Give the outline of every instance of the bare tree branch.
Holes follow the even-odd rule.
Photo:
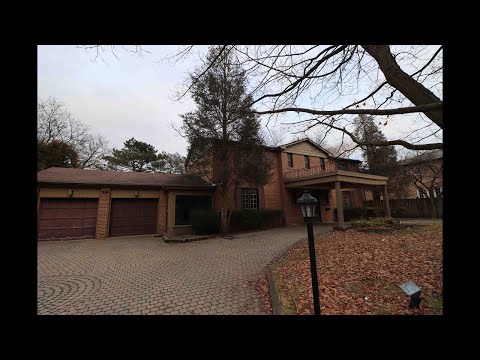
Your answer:
[[[315,110],[303,108],[287,108],[272,110],[260,111],[256,111],[256,113],[261,114],[270,114],[286,112],[300,112],[312,114],[317,115],[330,115],[353,114],[387,115],[402,114],[412,113],[423,112],[435,109],[443,108],[443,102],[438,102],[436,103],[423,105],[419,106],[398,108],[392,109],[354,109],[332,110]]]

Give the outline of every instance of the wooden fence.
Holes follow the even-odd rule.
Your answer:
[[[391,199],[389,202],[392,217],[415,218],[432,218],[432,210],[429,199],[421,198],[417,198],[415,199]],[[443,198],[435,198],[434,201],[436,209],[436,218],[443,218]],[[384,204],[383,200],[373,200],[371,201],[364,201],[364,207],[373,207],[384,208]]]

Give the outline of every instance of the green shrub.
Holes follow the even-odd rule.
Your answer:
[[[382,208],[369,207],[365,207],[366,211],[365,216],[367,219],[379,217],[385,217],[385,210]]]
[[[345,207],[344,210],[344,220],[347,221],[355,220],[356,219],[363,218],[366,216],[367,210],[366,208],[356,207]]]
[[[283,218],[284,214],[282,210],[262,209],[244,209],[240,210],[234,210],[231,217],[230,224],[230,230],[233,231],[249,230],[262,229],[266,229],[283,225]]]
[[[219,227],[219,218],[216,213],[213,209],[196,209],[191,211],[190,218],[193,231],[197,234],[211,234],[218,233]]]
[[[354,227],[358,227],[362,228],[367,227],[376,227],[395,224],[395,220],[389,217],[375,217],[377,218],[365,219],[359,219],[351,221],[350,224]]]
[[[392,217],[399,217],[397,218],[407,217],[408,211],[408,209],[403,207],[399,207],[401,208],[393,208],[391,209],[391,213]]]

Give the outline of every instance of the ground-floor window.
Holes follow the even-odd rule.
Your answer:
[[[258,209],[258,189],[242,189],[242,208],[245,209]]]
[[[175,204],[175,225],[190,225],[190,215],[192,210],[199,209],[208,209],[212,208],[212,197],[208,195],[176,195]]]
[[[345,207],[353,207],[354,205],[353,196],[353,192],[347,191],[343,192],[342,191],[342,195],[343,205]]]

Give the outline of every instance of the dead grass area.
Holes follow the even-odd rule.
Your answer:
[[[343,232],[335,232],[324,234],[316,239],[316,252],[320,290],[321,313],[326,314],[442,314],[443,295],[442,224],[433,224],[393,229],[379,233],[372,232],[366,233],[353,229]],[[283,309],[286,313],[303,314],[313,314],[308,246],[306,239],[275,264],[274,269]],[[408,309],[408,298],[397,285],[410,279],[422,288],[422,305],[420,309]]]

